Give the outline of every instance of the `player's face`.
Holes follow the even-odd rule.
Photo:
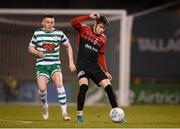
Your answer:
[[[106,26],[102,23],[98,23],[100,24],[94,24],[94,27],[93,28],[95,33],[99,35],[103,34],[106,29]]]
[[[44,28],[46,32],[51,32],[54,25],[54,18],[44,18],[42,23]]]

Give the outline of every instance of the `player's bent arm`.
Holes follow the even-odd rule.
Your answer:
[[[30,46],[29,44],[28,48],[28,52],[37,56],[38,56],[38,52],[35,48],[35,46]]]
[[[98,56],[98,61],[100,65],[103,69],[105,73],[105,75],[109,78],[107,79],[112,80],[112,76],[111,75],[108,71],[107,68],[106,61],[104,53],[100,53]]]
[[[96,12],[94,12],[90,14],[85,16],[82,16],[72,19],[70,23],[71,23],[72,27],[76,29],[76,31],[77,29],[78,31],[81,26],[81,22],[85,21],[91,18],[93,19],[101,17],[100,16],[100,14]]]
[[[73,51],[70,43],[69,42],[64,44],[66,48],[68,55],[69,65],[69,69],[70,67],[71,72],[76,70],[76,68],[74,64],[73,57]]]
[[[40,57],[45,57],[45,54],[42,52],[36,50],[35,47],[36,46],[30,46],[29,44],[28,49],[28,50],[30,53]]]
[[[104,72],[108,72],[107,68],[106,61],[104,53],[100,53],[98,56],[98,61],[101,67],[103,68]]]
[[[91,18],[89,17],[91,16],[82,16],[72,19],[70,23],[71,23],[72,27],[76,29],[77,31],[81,26],[81,22],[85,21]]]
[[[100,16],[100,14],[96,12],[94,12],[90,14],[89,17],[93,19],[101,17]]]
[[[105,72],[106,77],[107,76],[110,81],[112,80],[112,76],[109,72]]]

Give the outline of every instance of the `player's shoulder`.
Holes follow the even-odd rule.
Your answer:
[[[44,29],[43,31],[43,28],[39,28],[34,31],[35,36],[36,34],[40,34],[43,33]]]
[[[35,30],[35,32],[42,31],[43,31],[43,28],[39,28]]]

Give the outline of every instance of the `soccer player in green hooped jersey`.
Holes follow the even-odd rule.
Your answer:
[[[66,36],[63,32],[55,28],[54,27],[54,17],[51,15],[45,15],[43,18],[42,22],[43,28],[38,29],[35,31],[31,40],[28,47],[29,52],[37,56],[36,65],[36,72],[38,88],[39,88],[39,93],[43,107],[43,119],[46,120],[49,118],[48,108],[47,97],[47,83],[51,77],[57,89],[58,96],[58,100],[61,106],[62,114],[62,116],[65,121],[69,121],[71,119],[68,114],[67,111],[66,93],[63,85],[61,69],[60,67],[59,52],[60,46],[61,44],[65,46],[67,50],[69,62],[69,67],[71,72],[76,70],[76,68],[73,61],[73,53],[72,48],[67,37]]]

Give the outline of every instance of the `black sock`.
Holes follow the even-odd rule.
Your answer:
[[[77,109],[78,111],[82,111],[83,110],[84,104],[86,93],[88,89],[88,85],[84,84],[82,84],[79,89],[79,92],[77,98]]]
[[[108,96],[110,104],[111,104],[112,108],[118,107],[118,106],[115,93],[114,92],[111,85],[107,85],[105,88],[105,90]]]

